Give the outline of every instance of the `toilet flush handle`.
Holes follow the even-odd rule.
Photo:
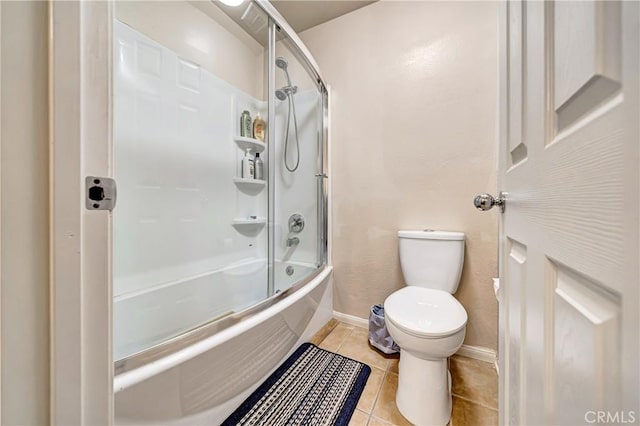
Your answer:
[[[479,210],[483,211],[490,210],[494,206],[499,206],[501,213],[504,213],[506,200],[506,193],[500,192],[499,197],[495,198],[489,194],[484,193],[477,195],[474,199],[474,206]]]

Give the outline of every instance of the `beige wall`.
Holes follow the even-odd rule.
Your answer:
[[[0,138],[1,228],[1,401],[3,425],[36,425],[49,424],[49,312],[48,189],[48,136],[47,37],[48,23],[46,2],[0,2],[1,75]]]
[[[317,91],[317,86],[316,81],[309,73],[299,58],[288,38],[276,42],[276,57],[284,57],[288,64],[287,69],[290,77],[292,85],[297,87],[297,92],[300,93],[308,91]],[[275,78],[275,87],[278,88],[288,85],[285,73],[280,69],[276,67]]]
[[[181,57],[201,66],[218,77],[257,99],[263,99],[264,63],[264,48],[214,5],[210,2],[162,1],[117,1],[116,6],[116,18],[173,51]]]
[[[332,90],[333,261],[335,269],[334,307],[336,311],[365,318],[371,305],[380,302],[403,284],[398,255],[397,229],[432,229],[464,231],[467,237],[464,270],[457,296],[470,314],[465,344],[495,349],[497,344],[497,303],[493,294],[491,278],[497,274],[497,212],[480,213],[471,205],[474,194],[496,191],[498,45],[497,38],[497,4],[488,2],[390,2],[382,1],[303,32],[301,37],[316,59]]]

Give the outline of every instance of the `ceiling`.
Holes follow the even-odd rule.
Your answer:
[[[378,1],[379,0],[271,0],[271,3],[293,28],[298,33],[320,24],[331,20]],[[248,35],[254,39],[263,46],[267,46],[267,17],[260,9],[246,0],[239,6],[235,7],[227,5],[218,0],[203,1],[199,0],[186,0],[191,4],[240,37]],[[244,30],[245,34],[236,34],[237,25]],[[235,27],[229,22],[235,22]],[[242,19],[246,15],[248,19]]]
[[[273,5],[293,28],[296,32],[300,32],[325,22],[329,21],[375,2],[377,0],[274,0],[270,0]]]

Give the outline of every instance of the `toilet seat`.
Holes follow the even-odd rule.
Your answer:
[[[451,335],[463,329],[466,325],[468,317],[464,307],[450,294],[444,291],[414,286],[409,286],[396,291],[386,299],[384,305],[386,318],[405,333],[419,337],[428,338],[436,338]]]

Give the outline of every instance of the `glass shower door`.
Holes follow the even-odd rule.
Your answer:
[[[302,282],[324,265],[326,254],[326,209],[323,171],[326,101],[326,91],[296,46],[264,11],[258,2],[244,2],[236,8],[218,2],[166,1],[115,2],[113,72],[113,143],[114,173],[119,189],[118,207],[113,212],[114,356],[116,367],[132,364],[127,361],[165,354],[165,343],[187,342],[192,334],[214,333],[278,300],[265,300]],[[243,175],[242,159],[247,155],[254,159],[258,153],[264,165],[264,179]],[[251,124],[259,116],[266,120],[266,141],[253,133]],[[251,116],[246,131],[241,125],[241,117]]]
[[[322,176],[323,98],[319,88],[297,50],[284,33],[276,31],[275,60],[274,139],[269,146],[275,151],[269,159],[274,165],[272,172],[274,196],[273,265],[274,292],[284,291],[311,274],[323,264],[322,209]]]
[[[265,81],[269,16],[252,3],[245,6],[251,18],[251,27],[227,21],[213,2],[165,1],[130,2],[118,1],[115,6],[113,87],[114,165],[119,191],[118,207],[114,210],[113,274],[114,290],[114,360],[120,360],[266,299],[268,270],[267,182],[241,175],[240,161],[247,152],[252,156],[265,152],[265,142],[241,133],[240,118],[246,110],[252,119],[269,115]]]

